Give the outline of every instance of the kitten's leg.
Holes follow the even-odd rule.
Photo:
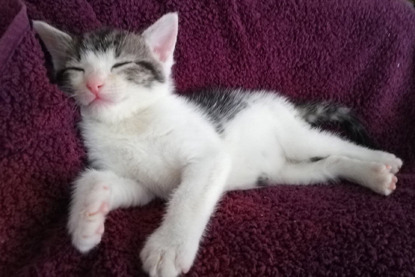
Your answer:
[[[187,166],[184,170],[181,184],[174,192],[168,205],[167,212],[161,225],[148,239],[140,255],[143,265],[144,270],[152,277],[176,276],[189,270],[195,258],[203,232],[207,224],[216,204],[223,192],[230,165],[229,158],[225,155],[220,153],[215,155],[212,150],[210,153],[205,153],[205,157],[198,159]]]
[[[280,137],[280,142],[285,152],[288,159],[298,160],[299,161],[308,160],[314,157],[319,157],[323,158],[332,155],[339,155],[361,160],[365,161],[377,162],[392,166],[392,173],[397,173],[402,165],[402,161],[393,154],[382,151],[375,151],[355,144],[341,138],[333,134],[315,129],[311,129],[309,126],[293,123],[288,129],[284,135]]]
[[[382,195],[389,195],[396,187],[397,179],[391,171],[392,168],[380,163],[363,161],[342,156],[328,156],[330,157],[314,162],[290,163],[285,163],[277,175],[278,176],[271,181],[290,184],[308,184],[324,182],[330,180],[334,180],[338,178],[343,178],[359,184],[368,188]]]
[[[74,183],[74,189],[72,197],[68,226],[68,230],[72,237],[72,244],[81,252],[87,252],[98,244],[101,240],[104,230],[104,224],[105,218],[109,211],[121,207],[144,205],[152,200],[153,195],[135,181],[125,178],[120,177],[110,171],[86,170]]]

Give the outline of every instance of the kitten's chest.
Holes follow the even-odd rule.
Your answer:
[[[169,189],[180,182],[181,164],[170,130],[167,128],[159,128],[140,122],[119,126],[108,126],[96,125],[83,128],[83,134],[88,153],[88,157],[92,166],[99,168],[112,170],[118,175],[134,179],[152,188],[158,194],[163,194],[164,189]]]

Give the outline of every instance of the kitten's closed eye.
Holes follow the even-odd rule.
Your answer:
[[[126,65],[133,64],[140,66],[144,68],[153,72],[155,70],[152,64],[151,63],[144,61],[130,61],[126,62],[116,63],[116,64],[112,66],[112,69],[118,68]]]
[[[75,67],[68,67],[63,69],[62,68],[61,73],[62,73],[66,71],[72,70],[75,71],[84,72],[84,69],[83,68]]]
[[[160,71],[150,62],[141,60],[134,60],[136,61],[132,61],[117,63],[113,65],[111,70],[121,67],[120,71],[125,71],[126,74],[129,75],[131,80],[137,80],[136,77],[143,72],[147,71],[147,74],[150,73],[153,75],[154,79],[158,80],[158,81],[162,82],[164,81],[163,76],[160,75]],[[124,68],[125,65],[125,70]]]
[[[134,63],[130,61],[126,62],[117,63],[111,67],[113,68],[112,69],[118,68],[123,66],[126,65]]]

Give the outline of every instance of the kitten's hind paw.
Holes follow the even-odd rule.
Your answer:
[[[396,188],[396,184],[398,180],[396,176],[391,172],[392,166],[383,164],[375,163],[371,163],[367,172],[365,180],[363,181],[365,185],[374,191],[380,194],[387,196],[391,194]]]
[[[399,158],[397,157],[393,154],[385,152],[379,151],[380,156],[378,162],[383,163],[388,167],[388,169],[391,173],[396,174],[401,168],[403,164],[403,161]]]

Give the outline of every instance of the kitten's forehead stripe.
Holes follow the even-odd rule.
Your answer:
[[[102,29],[95,32],[86,34],[83,38],[79,49],[81,52],[84,51],[105,52],[109,49],[114,49],[117,57],[121,54],[121,49],[125,40],[125,39],[128,34],[127,32],[111,30],[109,29]]]
[[[135,34],[127,31],[107,29],[102,29],[97,31],[85,34],[76,44],[75,47],[81,56],[83,53],[92,52],[108,52],[109,50],[113,50],[116,58],[129,55],[141,58],[152,59],[152,56],[144,40],[141,36]]]

